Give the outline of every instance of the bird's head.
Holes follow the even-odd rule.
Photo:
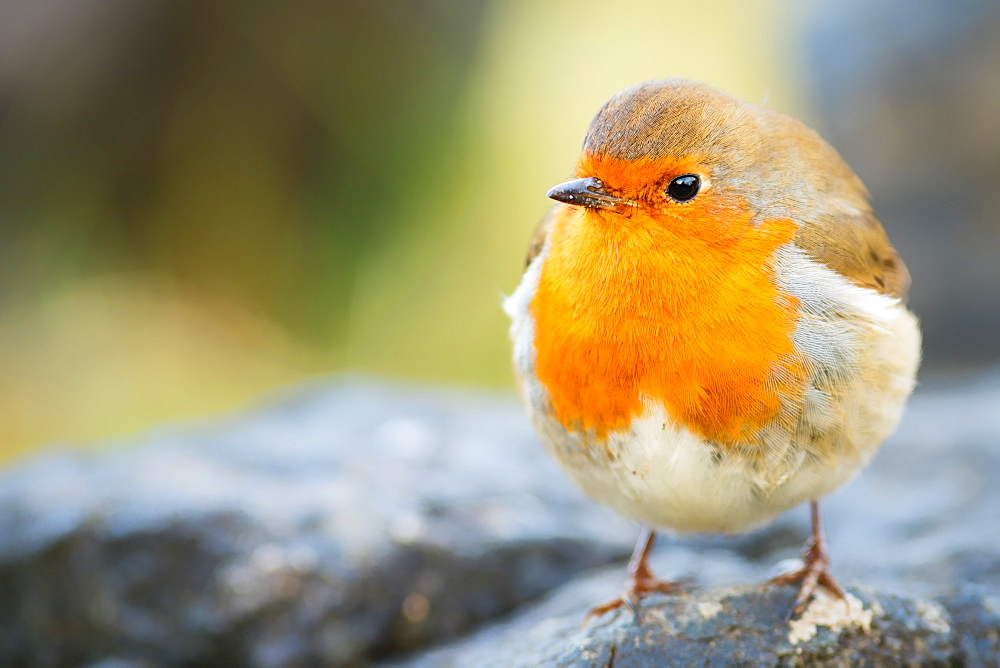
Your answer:
[[[812,130],[786,115],[742,102],[701,84],[678,79],[642,83],[613,96],[597,113],[589,128],[576,171],[577,179],[553,187],[547,194],[559,202],[584,207],[588,215],[611,222],[666,226],[675,232],[714,236],[738,234],[740,227],[770,218],[808,219],[816,208],[867,208],[867,193],[859,180],[835,152]]]

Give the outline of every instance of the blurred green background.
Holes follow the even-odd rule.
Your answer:
[[[544,191],[570,175],[588,121],[608,95],[644,79],[686,76],[801,117],[829,137],[869,185],[879,213],[915,277],[911,303],[924,320],[929,368],[983,363],[1000,353],[1000,124],[1000,4],[986,0],[908,3],[897,0],[677,2],[350,0],[280,3],[184,0],[8,0],[0,4],[0,460],[49,443],[86,444],[167,419],[188,418],[234,408],[298,379],[345,370],[511,388],[502,294],[515,288],[531,230],[549,205]]]
[[[158,420],[202,415],[234,407],[296,379],[343,369],[508,387],[511,383],[501,294],[516,286],[531,229],[548,206],[545,189],[569,175],[589,119],[609,94],[643,79],[681,75],[705,80],[734,94],[801,112],[791,86],[788,0],[715,2],[695,9],[687,3],[625,2],[613,10],[602,2],[395,1],[260,2],[19,0],[4,3],[0,19],[0,457],[54,442],[84,443],[134,430]]]

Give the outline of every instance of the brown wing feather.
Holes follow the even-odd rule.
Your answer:
[[[909,271],[890,242],[880,223],[871,212],[866,212],[859,217],[842,217],[821,220],[802,227],[795,243],[817,260],[843,275],[856,284],[906,301],[910,280]]]
[[[802,224],[796,240],[797,245],[819,261],[843,275],[856,284],[897,298],[905,302],[910,280],[908,271],[871,209],[869,193],[859,178],[836,151],[814,131],[795,119],[771,110],[759,108],[763,126],[770,128],[775,145],[770,148],[784,169],[760,174],[759,179],[771,179],[791,192],[799,189],[806,194],[804,210],[800,202],[798,213]],[[759,160],[765,170],[770,161]],[[827,204],[809,206],[810,201]]]

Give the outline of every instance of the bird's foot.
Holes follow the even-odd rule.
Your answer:
[[[847,602],[844,591],[828,572],[829,560],[822,543],[812,539],[808,544],[803,559],[803,566],[799,570],[783,574],[769,580],[767,584],[781,586],[791,584],[799,585],[799,591],[794,605],[786,617],[786,622],[802,613],[817,587],[822,586],[837,598]]]
[[[585,622],[594,617],[599,617],[609,612],[626,606],[633,614],[638,624],[641,620],[639,605],[640,601],[646,596],[653,593],[674,594],[683,594],[683,591],[678,583],[670,582],[654,577],[650,572],[631,576],[627,579],[625,590],[621,596],[606,603],[595,607],[590,610],[585,618]]]

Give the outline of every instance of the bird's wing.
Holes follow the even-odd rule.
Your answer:
[[[856,216],[838,215],[812,222],[800,228],[795,243],[815,259],[843,275],[856,284],[897,298],[905,302],[910,281],[909,273],[901,258],[891,244],[880,222],[870,211],[865,211]]]

